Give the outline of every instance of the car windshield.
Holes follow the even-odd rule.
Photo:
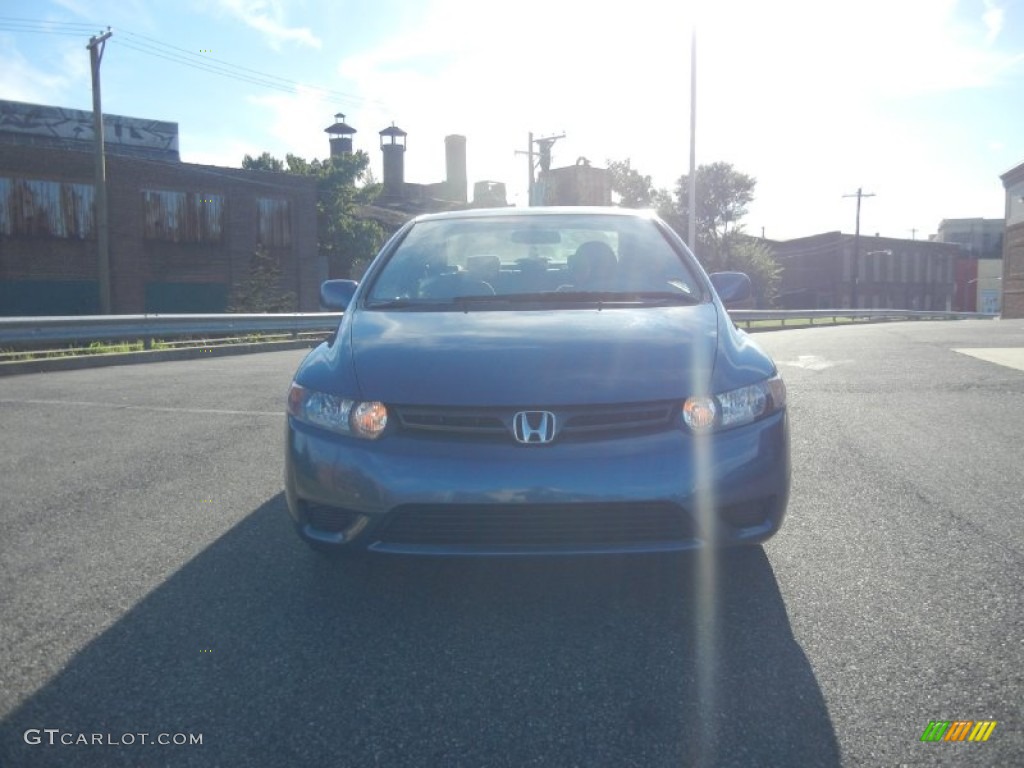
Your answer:
[[[416,223],[373,279],[365,305],[371,308],[508,308],[526,303],[554,307],[599,303],[609,305],[693,303],[701,300],[701,291],[693,270],[652,220],[637,216],[581,214],[502,216],[428,220]]]

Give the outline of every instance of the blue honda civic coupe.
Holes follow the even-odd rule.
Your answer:
[[[740,272],[708,276],[676,233],[652,213],[613,208],[504,208],[419,216],[394,234],[359,282],[332,280],[322,284],[321,301],[326,308],[345,311],[336,334],[305,357],[288,393],[285,468],[287,506],[300,537],[316,549],[329,552],[488,556],[662,552],[763,542],[780,529],[791,485],[786,388],[772,360],[729,319],[725,306],[750,297],[750,280]]]

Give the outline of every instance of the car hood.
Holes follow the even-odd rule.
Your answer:
[[[518,311],[422,312],[373,310],[353,313],[347,339],[339,347],[337,364],[354,372],[362,398],[397,404],[486,406],[538,406],[631,402],[681,398],[709,385],[717,341],[717,311],[713,303],[690,306]]]

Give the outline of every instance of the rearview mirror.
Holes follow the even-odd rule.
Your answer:
[[[323,282],[320,289],[320,303],[323,308],[329,310],[344,311],[347,307],[353,296],[358,285],[356,281],[344,279],[335,279]]]
[[[530,229],[516,230],[511,232],[510,236],[510,240],[516,243],[534,245],[544,245],[557,244],[561,242],[561,236],[559,232],[554,230],[532,228]]]
[[[739,272],[719,272],[710,275],[710,279],[723,304],[728,308],[748,301],[752,296],[752,284],[749,277],[745,273]]]

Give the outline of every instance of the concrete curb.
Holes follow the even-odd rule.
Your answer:
[[[177,349],[74,356],[0,363],[0,376],[45,372],[75,370],[120,365],[194,359],[264,352],[311,349],[319,344],[319,340],[304,339],[275,342],[251,343]]]

